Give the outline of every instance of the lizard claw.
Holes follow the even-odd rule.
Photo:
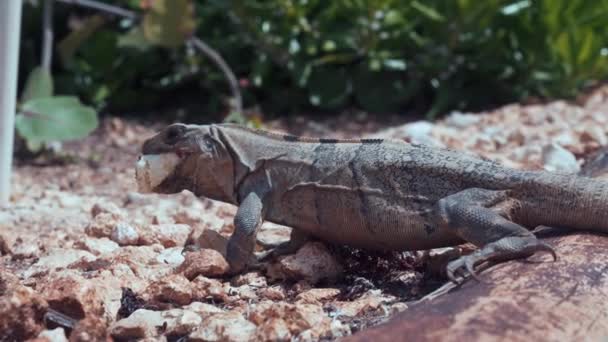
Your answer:
[[[462,284],[468,275],[478,281],[484,283],[477,273],[478,268],[487,268],[487,262],[504,261],[517,258],[526,258],[537,252],[544,252],[552,255],[553,261],[557,261],[557,254],[551,246],[533,237],[507,237],[501,241],[492,243],[487,245],[483,248],[472,253],[461,257],[448,263],[447,268],[447,275],[450,280],[457,284]],[[457,274],[462,274],[462,276],[456,277]],[[485,264],[478,267],[481,263]]]
[[[476,261],[471,258],[467,258],[466,257],[465,262],[466,269],[469,275],[471,276],[479,282],[484,282],[478,275],[474,269]]]
[[[550,254],[553,258],[553,262],[556,262],[558,259],[557,253],[555,252],[554,248],[547,244],[541,241],[540,240],[536,247],[536,251],[540,252],[544,252]]]
[[[448,263],[446,271],[447,271],[447,275],[450,280],[451,281],[457,284],[462,284],[466,280],[468,276],[472,277],[480,282],[484,282],[479,276],[475,270],[475,266],[479,263],[485,261],[485,258],[477,251],[472,254],[466,255],[459,258]],[[457,274],[461,274],[457,276]]]

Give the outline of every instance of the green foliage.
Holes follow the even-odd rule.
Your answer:
[[[608,0],[592,2],[583,0],[555,1],[446,0],[416,1],[389,0],[277,1],[234,1],[232,11],[261,52],[256,57],[249,77],[264,91],[274,91],[273,87],[284,87],[284,84],[274,84],[277,64],[282,71],[291,74],[291,86],[307,94],[308,104],[319,108],[343,106],[353,102],[370,111],[393,111],[407,106],[420,97],[429,99],[427,112],[431,117],[448,109],[474,109],[533,96],[554,97],[572,97],[582,87],[607,76],[608,60],[603,52],[608,39]]]
[[[83,106],[76,97],[68,96],[57,96],[53,97],[38,98],[28,101],[21,106],[19,115],[16,118],[16,127],[20,135],[26,139],[29,147],[37,146],[41,143],[52,141],[59,141],[77,139],[87,136],[98,125],[96,112],[90,107]]]
[[[39,66],[30,73],[22,97],[22,102],[19,106],[19,111],[15,119],[15,124],[18,134],[25,139],[29,150],[33,152],[37,151],[46,143],[52,141],[61,141],[81,138],[86,136],[98,125],[97,115],[94,109],[81,104],[77,98],[72,96],[53,96],[53,85],[50,73]]]
[[[193,15],[193,7],[191,1],[187,0],[154,0],[145,14],[143,20],[142,26],[144,35],[147,40],[152,43],[167,47],[176,47],[181,45],[187,37],[191,35],[194,30],[196,25]]]
[[[581,89],[605,78],[608,73],[608,0],[587,1],[583,0],[336,0],[261,0],[241,1],[211,0],[173,1],[107,0],[103,2],[143,12],[143,21],[101,20],[96,13],[76,11],[73,7],[57,4],[55,21],[61,59],[52,72],[59,93],[73,93],[97,109],[115,113],[158,112],[173,107],[190,117],[179,116],[180,120],[199,121],[214,119],[210,114],[226,112],[225,95],[229,93],[224,76],[211,62],[184,46],[183,41],[193,32],[219,51],[240,78],[247,105],[260,104],[265,112],[284,114],[293,109],[305,109],[337,111],[349,106],[357,106],[372,112],[395,112],[414,107],[432,117],[452,109],[473,110],[531,97],[572,97]],[[39,8],[25,5],[22,65],[34,60],[30,41],[39,35]],[[78,25],[66,28],[67,18],[78,18]]]
[[[53,92],[53,84],[52,77],[49,71],[44,69],[40,67],[36,67],[32,71],[28,77],[25,88],[22,95],[22,101],[26,102],[33,99],[40,98],[48,97],[52,96]]]

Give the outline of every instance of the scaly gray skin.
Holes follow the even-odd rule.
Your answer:
[[[448,263],[447,272],[451,280],[463,280],[467,274],[475,276],[474,267],[483,262],[527,257],[540,250],[556,255],[549,246],[539,241],[529,229],[540,225],[559,226],[608,232],[608,182],[582,177],[537,171],[523,171],[507,168],[497,163],[454,151],[379,139],[358,140],[315,139],[269,133],[227,124],[199,125],[173,124],[145,142],[142,149],[143,154],[177,153],[182,160],[173,173],[153,190],[159,193],[174,193],[187,189],[195,194],[239,206],[234,222],[235,229],[227,247],[227,259],[233,272],[240,272],[251,262],[258,229],[264,220],[293,227],[291,243],[278,249],[282,253],[294,250],[310,236],[335,243],[376,250],[422,250],[470,242],[479,247],[477,251]]]

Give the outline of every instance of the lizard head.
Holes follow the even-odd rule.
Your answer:
[[[173,124],[164,128],[154,136],[145,141],[142,147],[142,153],[136,165],[136,175],[139,191],[169,194],[189,190],[196,194],[220,200],[228,201],[232,198],[234,189],[232,173],[233,165],[230,155],[217,133],[213,125],[195,125]]]

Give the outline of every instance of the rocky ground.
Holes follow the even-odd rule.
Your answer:
[[[133,340],[204,341],[289,340],[307,341],[336,339],[384,321],[396,312],[407,310],[409,302],[420,298],[445,282],[439,270],[452,253],[450,249],[421,253],[374,254],[311,241],[295,254],[269,261],[263,269],[232,277],[225,274],[228,267],[223,256],[226,240],[233,228],[234,207],[206,199],[198,199],[188,192],[171,196],[138,194],[136,190],[133,168],[140,143],[161,126],[107,119],[96,133],[83,141],[66,144],[62,150],[71,156],[63,165],[42,160],[16,163],[10,207],[0,209],[0,340],[73,341]],[[314,136],[351,136],[386,137],[452,148],[498,160],[512,167],[577,172],[583,161],[601,146],[608,144],[608,89],[601,87],[576,103],[556,102],[534,105],[511,105],[480,114],[453,113],[436,124],[422,121],[393,126],[367,119],[355,120],[346,115],[323,123],[311,123],[303,119],[267,123],[270,129]],[[259,252],[266,245],[287,240],[290,229],[266,222],[259,236]],[[200,251],[181,253],[184,245],[199,245]]]

